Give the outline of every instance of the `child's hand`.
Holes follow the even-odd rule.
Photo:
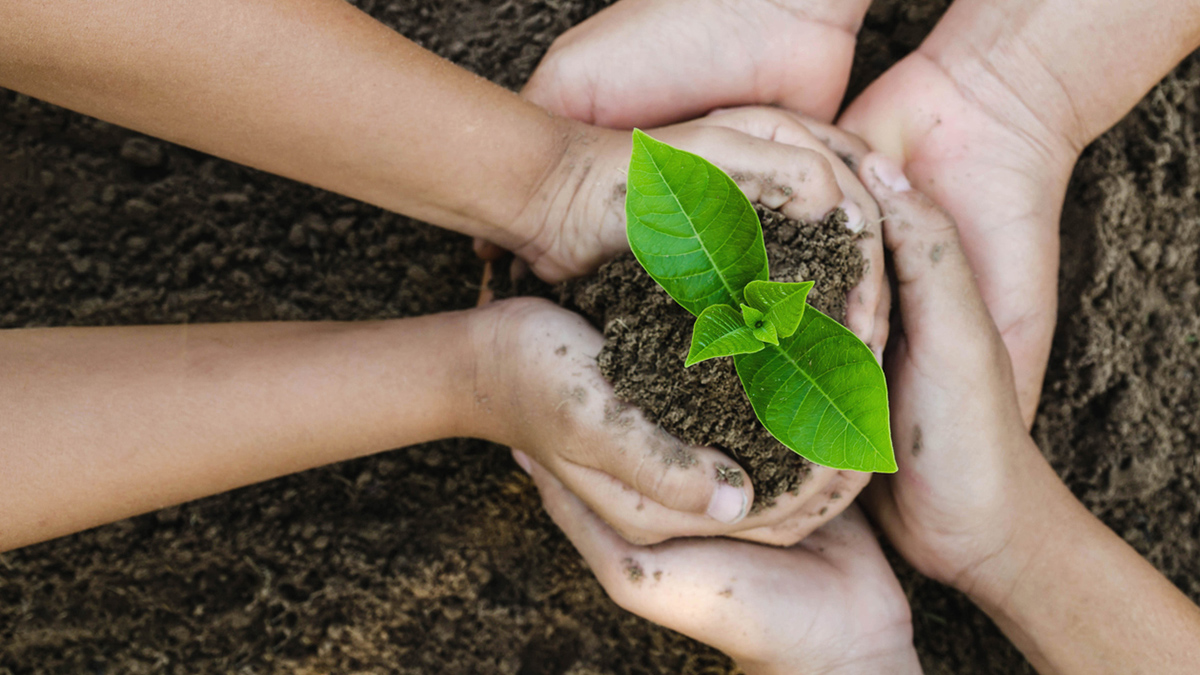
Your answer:
[[[539,464],[517,456],[537,484],[549,513],[575,545],[612,599],[626,610],[711,645],[733,657],[748,674],[869,673],[920,673],[920,667],[913,647],[910,611],[905,596],[862,514],[853,507],[793,548],[779,549],[722,539],[686,539],[649,547],[635,546],[624,541]]]
[[[834,497],[857,495],[870,475],[815,467],[797,494],[783,495],[772,508],[748,516],[754,490],[748,479],[738,488],[719,478],[718,467],[739,470],[736,462],[717,450],[685,445],[645,419],[639,411],[617,401],[595,362],[605,338],[580,317],[541,299],[521,298],[492,304],[477,310],[471,337],[475,346],[474,407],[459,416],[472,426],[460,431],[523,449],[562,481],[629,541],[647,545],[675,537],[727,535],[777,545],[792,545],[844,509],[850,499]]]
[[[846,89],[858,30],[869,0],[842,0],[622,0],[565,33],[555,41],[521,94],[554,113],[606,127],[656,126],[702,115],[718,107],[752,104],[780,105],[829,122],[834,117]]]
[[[913,190],[896,162],[874,153],[865,159],[860,174],[885,213],[885,242],[891,253],[898,286],[901,322],[886,358],[893,430],[899,473],[875,479],[864,494],[868,509],[900,552],[923,574],[962,589],[974,583],[981,567],[1004,550],[1025,518],[1037,518],[1040,500],[1058,493],[1043,486],[1059,482],[1025,430],[1017,400],[1009,356],[980,294],[952,219],[926,196]]]
[[[829,125],[812,122],[792,113],[770,108],[743,108],[717,112],[702,119],[649,131],[650,135],[684,150],[701,155],[729,173],[751,200],[798,220],[820,221],[836,208],[845,208],[851,232],[865,232],[858,242],[866,264],[864,278],[850,294],[847,311],[847,326],[879,353],[886,341],[888,308],[878,210],[869,194],[839,156],[858,156],[866,153],[863,143]],[[509,245],[541,278],[552,282],[588,273],[615,255],[629,250],[625,220],[625,186],[632,141],[630,134],[580,126],[586,130],[572,139],[557,170],[544,181],[538,196],[511,230],[527,233],[516,246]]]

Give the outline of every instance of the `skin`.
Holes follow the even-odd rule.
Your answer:
[[[922,573],[962,591],[987,612],[1041,673],[1193,673],[1200,667],[1200,610],[1124,541],[1093,516],[1058,478],[1025,429],[1012,370],[1001,334],[990,317],[954,221],[930,199],[912,189],[897,163],[875,154],[864,165],[862,177],[885,211],[885,239],[895,267],[902,324],[886,359],[899,473],[873,481],[866,496],[868,511],[900,553]]]
[[[1032,424],[1055,323],[1059,216],[1071,170],[1082,148],[1120,119],[1170,69],[1200,45],[1200,8],[1194,0],[1161,0],[1094,3],[1083,0],[957,0],[922,46],[887,72],[850,105],[838,124],[904,164],[913,182],[956,218],[984,297],[1011,353],[1023,418]],[[847,67],[855,36],[869,3],[822,0],[623,0],[563,35],[532,77],[524,95],[560,114],[621,127],[675,119],[730,105],[777,104],[824,118],[827,101],[840,99]]]
[[[899,473],[876,477],[865,494],[866,509],[899,553],[919,571],[961,591],[988,613],[1042,674],[1193,673],[1200,669],[1200,609],[1077,501],[1048,464],[1025,429],[1005,344],[978,289],[955,223],[932,200],[913,189],[896,161],[875,153],[863,160],[862,177],[885,211],[885,242],[895,264],[901,324],[887,361]],[[908,607],[867,526],[851,511],[791,549],[771,549],[728,540],[680,540],[649,548],[625,544],[540,466],[518,455],[540,489],[548,511],[580,551],[614,601],[633,612],[708,643],[734,657],[748,674],[921,672],[913,651]]]
[[[627,248],[621,197],[630,148],[629,135],[562,118],[430,54],[341,0],[214,0],[154,2],[143,0],[24,2],[0,0],[0,85],[200,150],[338,192],[469,235],[484,237],[517,253],[543,280],[556,281],[590,271]],[[858,492],[866,477],[823,470],[803,492],[763,517],[745,518],[753,486],[731,493],[707,460],[663,483],[652,468],[666,441],[643,420],[641,434],[626,438],[554,424],[555,442],[526,429],[549,410],[562,411],[563,390],[604,390],[594,381],[563,383],[558,361],[515,344],[513,334],[551,351],[584,337],[551,311],[499,310],[504,327],[469,331],[492,337],[497,360],[521,356],[502,367],[482,367],[491,402],[519,393],[512,423],[469,433],[527,448],[630,537],[643,542],[681,535],[736,534],[768,543],[791,544],[821,524],[819,517],[798,528],[795,513],[819,513],[833,491]],[[661,140],[703,155],[738,177],[750,199],[802,219],[822,218],[839,205],[855,216],[850,226],[861,229],[879,213],[855,177],[796,120],[776,120],[774,111],[745,110],[730,118],[713,117],[648,131]],[[11,540],[27,543],[134,513],[384,446],[358,443],[334,454],[286,462],[248,468],[225,482],[199,479],[117,509],[98,497],[91,517],[81,502],[37,530],[48,506],[31,505],[34,528]],[[71,333],[70,348],[49,332],[36,335],[61,350],[90,354],[94,340],[130,339],[130,354],[157,354],[157,375],[165,377],[185,362],[174,350],[154,351],[154,339],[172,344],[212,329],[193,327],[151,339],[149,328],[113,333]],[[27,433],[0,450],[0,464],[15,477],[38,468],[27,456],[38,436]],[[121,458],[120,452],[102,442],[63,445],[58,471],[87,466],[92,460],[66,448],[92,448],[100,457]],[[853,309],[864,332],[879,309],[881,274]],[[402,363],[419,363],[418,354],[442,354],[447,341],[479,342],[451,333],[405,354]],[[171,472],[165,458],[178,456],[173,444],[145,474],[116,474],[112,486]],[[88,368],[82,365],[46,385],[92,387]],[[802,141],[777,142],[743,129],[788,126]],[[237,396],[244,383],[224,390],[201,378],[195,382],[218,402]],[[257,327],[220,338],[254,353]],[[124,425],[146,413],[136,406],[114,408],[109,425]],[[155,400],[162,386],[147,378],[121,382]],[[575,333],[535,342],[539,322]],[[583,363],[597,352],[594,333],[587,333],[590,347],[572,352]],[[38,420],[68,419],[71,409],[38,413]],[[470,398],[460,410],[490,420]],[[25,400],[12,400],[13,409],[32,416]],[[584,409],[592,410],[609,393],[597,393]],[[303,358],[275,366],[302,370]],[[410,443],[398,434],[387,448]],[[715,457],[712,449],[694,449],[700,457]],[[883,260],[877,237],[874,256]]]
[[[434,439],[469,436],[522,447],[555,471],[635,540],[658,541],[672,536],[746,533],[767,540],[775,525],[797,510],[814,511],[829,501],[828,490],[852,489],[839,482],[797,498],[793,508],[744,517],[754,489],[716,481],[717,465],[736,468],[736,464],[714,449],[685,446],[616,401],[594,363],[604,338],[578,316],[542,300],[516,299],[472,310],[384,322],[227,324],[147,327],[35,329],[0,331],[0,515],[0,552],[159,508],[333,462]],[[723,498],[723,521],[707,514]],[[794,523],[776,535],[794,537]],[[811,531],[827,518],[803,525]]]

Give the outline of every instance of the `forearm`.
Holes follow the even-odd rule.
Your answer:
[[[389,322],[230,324],[186,326],[15,330],[0,333],[0,552],[143,512],[344,459],[461,433],[456,415],[470,395],[472,361],[468,325],[477,313],[463,312]]]
[[[968,95],[1005,117],[1036,136],[1045,131],[1051,139],[1061,139],[1078,150],[1120,120],[1152,86],[1200,44],[1200,4],[1194,0],[1166,0],[1089,2],[1084,0],[956,0],[919,51],[943,67]],[[1014,96],[1029,119],[1012,112],[1013,107],[995,101]]]
[[[552,117],[513,94],[428,53],[342,0],[137,0],[0,1],[0,85],[128,127],[254,167],[300,180],[443,226],[508,244],[527,235],[496,230],[516,221],[541,182],[562,157],[574,123]]]
[[[1118,673],[1194,673],[1200,671],[1200,610],[1125,542],[1090,514],[1047,467],[1044,473],[1029,480],[1025,489],[1038,494],[1026,503],[1037,505],[1018,522],[1015,536],[1001,554],[983,563],[963,589],[980,605],[1041,673],[1087,674]]]

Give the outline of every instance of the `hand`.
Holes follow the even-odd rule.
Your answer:
[[[722,111],[698,120],[648,131],[658,139],[702,156],[732,175],[749,199],[797,220],[821,220],[837,207],[845,210],[851,232],[865,232],[858,242],[866,264],[863,280],[852,290],[847,309],[847,326],[879,353],[886,341],[889,302],[884,281],[884,263],[877,208],[854,174],[839,157],[866,154],[865,145],[836,128],[808,120],[796,114],[770,108],[742,108]],[[553,282],[587,273],[617,254],[628,250],[624,210],[625,182],[631,146],[630,134],[581,126],[588,131],[575,136],[558,169],[546,182],[539,198],[526,209],[525,224],[515,228],[530,233],[513,251],[542,279]]]
[[[904,162],[906,172],[917,188],[927,193],[958,222],[964,251],[976,276],[982,295],[1012,358],[1021,413],[1027,428],[1035,415],[1056,320],[1058,249],[1058,225],[1068,180],[1079,150],[1072,142],[1050,131],[1020,99],[1003,87],[963,81],[919,51],[893,67],[853,103],[838,124],[865,139],[876,150]]]
[[[462,415],[473,425],[462,432],[520,448],[546,467],[629,541],[650,545],[673,537],[726,535],[778,545],[794,544],[841,511],[863,487],[870,475],[815,467],[797,494],[783,494],[772,508],[748,516],[754,493],[748,479],[738,488],[718,476],[741,471],[736,462],[715,449],[685,445],[645,419],[639,411],[617,401],[595,362],[605,338],[579,316],[541,299],[521,298],[492,304],[477,310],[470,341],[475,345],[474,409]]]
[[[897,162],[875,153],[864,161],[860,174],[885,213],[884,239],[892,259],[898,285],[901,325],[890,346],[886,361],[894,443],[899,471],[891,477],[878,476],[863,494],[868,510],[903,556],[925,575],[967,591],[982,566],[1002,553],[1018,532],[1040,530],[1034,520],[1048,511],[1045,500],[1061,498],[1062,485],[1023,427],[1008,354],[980,294],[954,222],[932,200],[911,189]]]
[[[699,0],[691,3],[668,0],[622,0],[570,30],[556,40],[522,92],[526,98],[559,115],[609,128],[651,127],[701,116],[718,107],[753,104],[779,105],[827,122],[836,114],[848,82],[857,33],[870,0]]]
[[[713,646],[735,658],[748,675],[815,673],[920,673],[912,639],[911,617],[906,598],[862,514],[853,507],[795,547],[779,549],[721,539],[687,539],[650,547],[635,546],[621,539],[540,464],[518,457],[537,485],[549,514],[576,546],[611,598],[624,609]]]

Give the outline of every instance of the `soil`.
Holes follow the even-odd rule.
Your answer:
[[[714,359],[685,369],[683,364],[689,348],[694,317],[678,305],[655,283],[630,253],[605,264],[595,276],[565,284],[559,293],[560,302],[591,319],[604,334],[607,341],[598,359],[601,372],[613,384],[616,398],[641,408],[647,417],[687,443],[718,447],[737,460],[755,487],[755,509],[770,506],[780,494],[797,490],[809,474],[809,463],[774,439],[758,421],[736,373],[732,359]],[[811,304],[837,320],[844,320],[846,295],[862,276],[863,260],[839,210],[822,223],[800,223],[759,206],[772,281],[816,281],[809,298]]]
[[[725,656],[616,609],[539,507],[533,488],[502,449],[483,442],[455,440],[409,448],[299,474],[0,555],[0,673],[406,673],[558,675],[736,673]],[[481,272],[466,239],[329,194],[239,167],[0,90],[0,327],[262,320],[387,318],[469,307]],[[1169,75],[1128,117],[1086,151],[1075,173],[1065,212],[1059,327],[1034,436],[1076,495],[1192,598],[1200,601],[1200,507],[1197,503],[1200,385],[1200,200],[1200,58],[1193,56]],[[555,36],[600,8],[604,2],[481,0],[361,0],[359,6],[433,50],[505,86],[519,87]],[[1027,663],[966,599],[897,565],[914,610],[917,646],[927,673],[1032,673]],[[850,95],[919,43],[949,3],[945,0],[876,0],[865,23]]]

